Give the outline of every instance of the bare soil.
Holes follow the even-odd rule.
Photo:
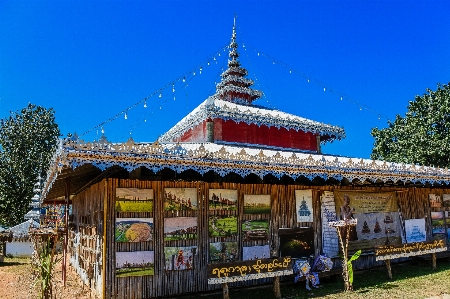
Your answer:
[[[0,299],[34,299],[39,298],[39,294],[38,283],[35,278],[31,265],[31,260],[27,258],[5,258],[4,262],[0,263]],[[71,266],[67,262],[66,277],[66,285],[64,286],[62,279],[62,264],[60,261],[56,266],[54,273],[53,286],[53,298],[88,299],[96,299],[100,298],[90,291],[90,288],[82,282],[78,275]]]

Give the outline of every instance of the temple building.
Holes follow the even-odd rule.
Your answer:
[[[61,140],[43,188],[42,197],[46,203],[58,202],[72,206],[71,213],[66,219],[67,249],[71,263],[87,285],[104,298],[150,298],[219,290],[222,285],[209,283],[208,265],[270,257],[282,257],[280,235],[286,244],[306,244],[302,250],[289,252],[295,257],[326,254],[332,258],[335,268],[340,266],[337,232],[327,224],[337,217],[345,195],[351,198],[350,204],[358,221],[356,228],[358,238],[349,242],[350,250],[363,249],[364,253],[354,264],[353,269],[383,265],[375,259],[373,247],[389,241],[391,245],[405,243],[404,228],[407,220],[426,233],[427,240],[450,240],[447,236],[432,231],[430,213],[442,208],[429,206],[429,199],[450,194],[450,172],[446,169],[322,154],[320,145],[345,138],[344,129],[253,104],[263,93],[252,88],[253,83],[240,63],[234,25],[230,44],[228,66],[216,87],[216,92],[153,143],[138,143],[131,139],[123,143],[112,143],[103,138],[98,141],[90,142],[74,138]],[[270,282],[272,276],[243,281],[236,279],[230,286],[253,285]],[[377,221],[388,217],[390,222]],[[426,219],[417,224],[415,219]]]

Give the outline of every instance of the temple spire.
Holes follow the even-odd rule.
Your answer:
[[[215,96],[222,100],[230,101],[230,102],[247,105],[251,105],[253,101],[261,97],[263,92],[250,88],[254,82],[246,77],[248,73],[246,69],[241,67],[239,60],[238,45],[236,41],[236,14],[234,18],[231,40],[229,47],[229,53],[228,68],[221,75],[222,79],[220,83],[217,84]]]

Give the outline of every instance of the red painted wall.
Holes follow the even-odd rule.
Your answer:
[[[231,120],[225,121],[221,119],[214,119],[214,141],[220,141],[264,145],[285,148],[292,148],[304,150],[317,151],[316,137],[313,133],[293,130],[288,130],[284,128],[268,127],[263,125],[259,127],[253,123],[249,125],[243,122],[237,123]],[[206,120],[200,124],[187,132],[176,141],[187,142],[203,142],[207,141]]]

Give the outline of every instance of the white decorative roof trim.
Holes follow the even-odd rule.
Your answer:
[[[225,77],[228,76],[232,73],[238,73],[242,75],[243,76],[247,76],[248,72],[245,68],[237,67],[228,67],[221,75],[221,77]]]
[[[345,132],[343,128],[337,127],[314,121],[287,113],[275,110],[271,110],[255,106],[245,106],[218,99],[216,95],[210,97],[196,108],[173,127],[158,139],[161,142],[171,142],[182,135],[190,129],[193,128],[209,118],[220,118],[225,120],[232,120],[237,123],[244,122],[248,124],[255,124],[259,126],[264,125],[270,127],[284,128],[288,130],[292,129],[298,131],[311,132],[317,134],[330,136],[332,141],[334,138],[339,140],[345,138]]]
[[[232,173],[245,177],[250,174],[254,174],[262,178],[269,174],[279,178],[286,176],[296,179],[303,176],[311,180],[317,177],[325,179],[332,178],[340,181],[345,178],[351,181],[357,179],[362,182],[366,181],[398,182],[450,184],[450,171],[446,169],[406,164],[392,163],[374,160],[301,153],[289,151],[281,151],[220,145],[212,143],[184,143],[180,144],[172,143],[163,144],[155,143],[134,143],[131,139],[126,143],[117,144],[106,142],[87,142],[70,140],[65,142],[52,164],[48,177],[44,185],[43,199],[63,168],[76,168],[85,164],[90,164],[102,170],[116,165],[130,171],[140,167],[145,167],[155,172],[168,168],[178,173],[188,170],[194,170],[202,175],[211,170],[222,176]]]
[[[230,75],[223,79],[222,80],[221,82],[216,85],[216,89],[219,89],[227,85],[228,84],[235,82],[238,82],[248,87],[249,86],[254,84],[253,80],[243,77],[236,76],[234,75]]]
[[[227,93],[232,92],[243,94],[248,94],[252,98],[258,98],[262,96],[264,94],[260,91],[251,89],[252,88],[230,85],[227,85],[223,86],[219,89],[217,89],[216,95],[222,95]]]

